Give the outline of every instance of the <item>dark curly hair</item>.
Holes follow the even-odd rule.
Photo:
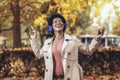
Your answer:
[[[59,18],[61,19],[64,24],[64,28],[63,31],[65,31],[66,27],[66,22],[65,18],[61,15],[57,13],[58,14],[55,14],[51,15],[48,19],[48,30],[52,33],[54,33],[52,26],[53,22],[53,19],[58,17]]]

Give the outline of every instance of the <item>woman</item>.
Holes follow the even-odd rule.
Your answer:
[[[48,20],[48,29],[53,35],[53,37],[51,37],[46,40],[45,41],[43,47],[41,47],[41,45],[38,40],[37,42],[36,35],[36,31],[32,26],[31,29],[29,32],[31,40],[30,38],[30,40],[31,46],[36,57],[39,58],[44,57],[46,67],[45,68],[45,80],[83,80],[83,72],[81,67],[78,63],[78,53],[80,52],[87,55],[91,55],[97,48],[99,43],[98,40],[100,38],[103,36],[104,30],[102,29],[99,30],[99,34],[94,38],[89,46],[86,45],[81,43],[80,42],[75,36],[69,35],[65,33],[64,34],[66,27],[66,22],[63,16],[59,14],[53,14]]]

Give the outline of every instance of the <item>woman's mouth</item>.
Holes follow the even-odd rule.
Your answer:
[[[56,27],[58,27],[58,28],[63,26],[61,24],[57,24]]]

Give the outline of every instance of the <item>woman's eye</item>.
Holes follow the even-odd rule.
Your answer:
[[[63,21],[54,21],[56,22],[52,22],[55,23],[61,23]]]
[[[57,23],[57,21],[56,21],[52,23]]]

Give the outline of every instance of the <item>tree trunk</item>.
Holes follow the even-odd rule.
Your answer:
[[[13,15],[13,19],[14,17],[13,22],[13,47],[16,48],[21,47],[21,34],[20,29],[21,31],[20,26],[20,11],[19,0],[14,0],[13,4],[12,2],[11,4],[11,8]]]

